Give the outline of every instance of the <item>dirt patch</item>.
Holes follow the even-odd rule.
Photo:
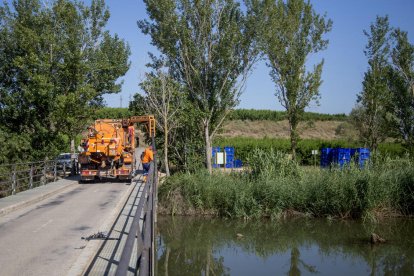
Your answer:
[[[290,128],[287,120],[279,121],[272,121],[264,120],[260,121],[240,120],[233,120],[225,123],[222,130],[221,136],[226,137],[239,137],[262,138],[266,137],[271,138],[290,138]],[[308,121],[299,123],[298,130],[302,139],[321,139],[325,140],[344,139],[354,137],[358,134],[356,130],[349,126],[349,124],[343,121]]]

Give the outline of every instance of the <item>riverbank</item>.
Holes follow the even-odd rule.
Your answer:
[[[298,216],[337,218],[361,218],[373,220],[378,220],[385,217],[410,216],[414,213],[414,175],[413,160],[406,158],[391,159],[387,158],[377,158],[363,170],[353,166],[342,169],[338,168],[326,169],[301,167],[281,154],[273,152],[254,152],[256,157],[249,160],[252,172],[228,174],[217,172],[211,175],[204,171],[200,171],[196,174],[179,174],[171,177],[159,188],[159,211],[164,214],[183,215],[204,215],[248,219],[265,217],[274,219],[289,216]]]

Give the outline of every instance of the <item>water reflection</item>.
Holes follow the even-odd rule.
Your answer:
[[[158,222],[157,253],[158,260],[156,266],[157,275],[345,275],[414,275],[414,241],[412,237],[414,230],[414,220],[389,220],[380,224],[370,224],[351,221],[333,221],[309,219],[297,219],[273,222],[269,221],[249,222],[231,220],[178,217],[159,217]],[[372,231],[389,240],[385,245],[370,245],[369,238]]]

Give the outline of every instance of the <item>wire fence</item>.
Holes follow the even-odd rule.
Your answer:
[[[50,183],[55,182],[61,177],[65,177],[76,172],[76,165],[74,161],[69,167],[66,163],[62,163],[57,160],[51,160],[49,161],[44,161],[25,163],[20,163],[0,165],[0,198],[9,196],[30,189]]]

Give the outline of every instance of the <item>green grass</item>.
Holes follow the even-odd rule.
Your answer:
[[[159,188],[159,201],[164,210],[168,213],[186,214],[189,209],[198,214],[215,214],[222,217],[253,218],[269,217],[276,218],[284,215],[292,211],[296,211],[308,216],[346,218],[371,218],[375,219],[392,214],[409,215],[414,214],[414,173],[413,160],[406,158],[393,159],[376,157],[366,169],[361,170],[353,166],[345,169],[334,168],[330,170],[315,168],[310,169],[301,167],[287,158],[282,153],[257,151],[249,160],[252,165],[252,172],[236,173],[228,174],[217,172],[210,176],[205,171],[201,171],[196,174],[179,174],[171,177]]]

